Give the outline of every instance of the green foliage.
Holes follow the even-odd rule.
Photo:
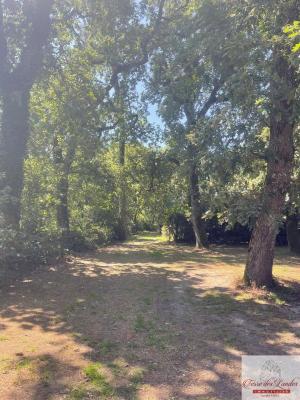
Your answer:
[[[300,21],[294,21],[293,24],[289,24],[287,25],[283,28],[283,32],[287,34],[289,38],[294,40],[297,39],[299,40],[300,36]],[[292,52],[296,53],[296,52],[300,51],[300,43],[295,43],[292,48]]]
[[[178,213],[174,213],[176,214],[171,214],[169,217],[168,224],[167,226],[169,234],[173,239],[176,243],[193,243],[195,239],[193,230],[191,222],[182,214]]]
[[[87,366],[84,370],[84,372],[94,388],[97,389],[98,393],[105,398],[114,394],[114,390],[112,386],[108,383],[106,378],[102,371],[101,372],[102,366],[100,363],[94,363]]]
[[[289,52],[292,43],[294,53],[299,50],[299,21],[290,21],[288,4],[276,0],[272,5],[275,13],[270,13],[270,1],[244,3],[207,0],[166,2],[154,1],[107,0],[91,1],[72,0],[55,4],[52,34],[43,71],[31,90],[30,105],[30,138],[27,144],[27,157],[24,164],[24,181],[21,216],[21,233],[7,229],[0,231],[4,263],[47,261],[51,256],[66,251],[79,251],[116,240],[126,239],[128,234],[147,229],[156,230],[167,227],[170,235],[179,241],[189,235],[192,210],[190,173],[193,166],[199,182],[195,185],[199,188],[198,211],[205,220],[213,219],[232,228],[237,223],[252,227],[260,210],[261,196],[269,155],[268,144],[270,138],[269,117],[272,105],[269,82],[277,79],[271,67],[274,50],[279,46],[292,65],[297,65],[297,58]],[[24,41],[21,26],[21,5],[17,1],[15,18],[8,2],[4,22],[11,23],[13,40],[8,43],[9,61],[16,62]],[[295,168],[293,188],[289,208],[295,210],[299,202],[298,175]],[[160,127],[150,122],[149,112],[155,106],[161,119]],[[295,140],[297,167],[299,163],[299,140]],[[3,190],[2,201],[9,199],[9,193]],[[298,93],[296,113],[299,107]]]
[[[13,266],[17,266],[26,268],[26,266],[32,267],[34,265],[45,264],[55,257],[60,256],[60,244],[57,237],[41,233],[37,234],[29,234],[26,232],[18,232],[12,229],[0,229],[0,270],[8,269]]]

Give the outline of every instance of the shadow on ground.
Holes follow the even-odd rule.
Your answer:
[[[174,399],[231,400],[240,399],[240,358],[242,354],[299,354],[299,302],[284,305],[280,296],[264,299],[236,290],[231,283],[242,270],[240,267],[245,259],[245,248],[215,248],[210,251],[196,252],[192,248],[142,240],[101,249],[96,253],[70,259],[66,262],[37,270],[1,292],[1,326],[0,347],[13,347],[7,361],[0,360],[1,383],[10,382],[1,398],[45,400],[50,399],[129,399],[169,400]],[[290,269],[299,268],[299,260],[295,258],[286,261]],[[21,337],[28,337],[26,344],[17,342],[20,353],[16,354],[14,344]],[[33,353],[28,346],[29,341],[38,348]]]

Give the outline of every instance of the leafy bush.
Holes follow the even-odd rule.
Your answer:
[[[92,242],[93,241],[88,241],[80,232],[76,231],[72,231],[66,233],[62,235],[62,244],[63,250],[68,251],[84,252],[84,251],[95,248]]]
[[[194,232],[193,231],[192,224],[183,214],[179,213],[175,213],[169,216],[168,224],[168,228],[169,232],[172,236],[174,241],[177,243],[193,243],[195,240]]]
[[[23,265],[21,266],[44,264],[48,263],[50,259],[52,259],[60,255],[60,245],[58,237],[42,234],[30,234],[22,232],[18,232],[12,229],[7,228],[5,229],[0,229],[0,269],[3,270],[12,266]]]

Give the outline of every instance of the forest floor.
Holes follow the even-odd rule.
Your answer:
[[[275,274],[287,287],[275,294],[237,289],[237,282],[241,278],[246,256],[246,248],[218,246],[206,251],[195,251],[192,247],[169,245],[156,236],[148,234],[124,243],[102,248],[95,252],[69,258],[56,265],[44,266],[19,278],[9,287],[2,285],[0,296],[0,400],[111,399],[148,400],[240,400],[241,354],[257,354],[284,355],[299,354],[300,342],[300,258],[290,256],[286,249],[279,249],[276,259]]]

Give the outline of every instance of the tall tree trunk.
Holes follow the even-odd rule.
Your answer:
[[[3,95],[2,118],[0,145],[0,167],[1,173],[0,184],[0,188],[2,196],[1,203],[1,210],[4,224],[15,229],[19,229],[21,201],[21,196],[23,185],[23,165],[26,152],[26,146],[29,133],[28,121],[29,115],[29,90],[14,90],[6,91]]]
[[[294,79],[294,71],[283,54],[282,49],[275,49],[273,56],[273,78],[270,85],[272,106],[270,117],[270,134],[267,169],[267,173],[264,187],[262,209],[259,215],[250,241],[248,257],[244,277],[246,284],[252,284],[259,287],[264,286],[271,287],[273,283],[272,271],[274,254],[275,241],[278,228],[278,223],[281,219],[286,195],[290,185],[293,162],[293,155],[294,151],[293,144],[295,84]]]
[[[298,229],[299,217],[298,213],[296,213],[288,215],[286,225],[287,238],[290,251],[295,253],[300,254],[300,230]]]
[[[205,222],[202,217],[202,212],[200,204],[200,200],[199,183],[198,175],[196,169],[196,167],[193,163],[190,168],[190,175],[189,179],[190,185],[191,210],[191,219],[196,241],[196,248],[207,248],[209,245],[206,233],[205,226]]]
[[[69,178],[71,167],[74,157],[75,153],[76,145],[74,140],[68,143],[68,147],[65,156],[64,155],[57,136],[54,138],[53,149],[54,162],[57,168],[58,179],[57,188],[57,192],[58,202],[56,211],[57,213],[57,225],[60,231],[62,244],[67,245],[68,243],[70,230],[69,211]]]
[[[57,187],[58,193],[57,216],[57,222],[60,233],[61,249],[63,255],[64,249],[70,249],[71,244],[70,239],[70,233],[69,210],[68,196],[69,192],[69,170],[60,171],[60,175]]]
[[[67,235],[70,231],[69,214],[68,195],[69,191],[69,175],[68,171],[64,171],[60,176],[57,189],[58,189],[58,195],[57,216],[57,220],[58,226],[63,235]]]
[[[119,178],[120,182],[119,207],[119,240],[126,240],[128,237],[128,229],[127,206],[127,192],[125,176],[125,158],[126,144],[125,140],[121,136],[119,143],[119,161],[120,173]]]
[[[13,43],[10,36],[9,20],[5,19],[5,3],[1,0],[0,5],[0,91],[2,106],[2,117],[0,141],[0,187],[1,195],[0,208],[4,225],[19,229],[20,223],[21,196],[24,176],[23,167],[29,133],[29,97],[31,88],[42,66],[43,50],[49,36],[51,24],[51,11],[53,0],[46,0],[33,2],[22,8],[26,10],[20,18],[20,23],[23,33],[21,43]],[[19,61],[16,63],[11,61],[9,55],[9,47],[13,44],[22,48],[18,57]]]
[[[191,210],[191,219],[196,242],[196,248],[205,248],[209,247],[205,226],[206,225],[204,220],[202,217],[202,212],[200,198],[199,183],[199,179],[196,166],[197,162],[198,149],[188,138],[187,150],[189,162],[189,186]],[[187,119],[187,133],[189,134],[193,133],[196,129],[197,122],[195,113],[194,104],[188,103],[184,103],[184,109],[185,115]],[[203,108],[203,116],[206,114]]]

